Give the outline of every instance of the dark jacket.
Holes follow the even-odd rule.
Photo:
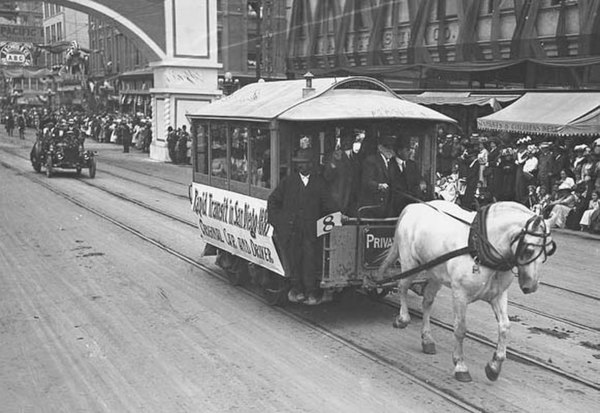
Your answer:
[[[311,240],[317,241],[316,230],[316,221],[326,215],[338,209],[331,197],[325,181],[321,176],[311,173],[308,185],[305,187],[298,172],[293,174],[284,178],[270,195],[268,199],[267,207],[269,223],[273,226],[278,244],[285,248],[293,237],[307,237]]]
[[[406,194],[418,197],[419,193],[419,184],[421,178],[416,163],[411,160],[406,160],[402,173],[396,159],[392,157],[390,170],[391,180],[391,216],[399,216],[399,215],[406,205],[415,202],[404,196]]]
[[[351,153],[349,154],[344,151],[340,151],[332,154],[332,159],[327,162],[324,168],[324,177],[328,184],[332,197],[343,213],[347,215],[353,216],[356,210],[358,199],[358,188],[360,184],[360,163],[359,154]]]
[[[361,186],[359,200],[359,207],[374,205],[379,205],[380,207],[369,212],[367,216],[371,216],[380,218],[388,216],[390,212],[391,206],[390,202],[391,198],[390,192],[391,186],[391,177],[381,154],[377,153],[367,157],[363,163],[362,170]],[[387,190],[378,190],[378,184],[387,183],[390,188]]]

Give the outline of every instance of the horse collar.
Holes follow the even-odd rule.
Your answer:
[[[470,226],[468,242],[468,247],[470,255],[480,264],[497,271],[507,271],[517,265],[516,258],[512,255],[507,259],[489,242],[487,235],[487,217],[489,213],[490,204],[479,210]],[[518,238],[524,237],[524,231]]]

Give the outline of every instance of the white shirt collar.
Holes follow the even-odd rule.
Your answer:
[[[310,174],[305,176],[306,175],[299,174],[302,181],[305,187],[306,186],[307,186],[309,182]]]

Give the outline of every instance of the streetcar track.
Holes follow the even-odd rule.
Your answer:
[[[46,182],[30,175],[21,174],[26,178],[39,184],[58,195],[108,221],[185,261],[224,280],[227,278],[209,267],[167,247],[159,241],[146,236],[140,232],[93,208],[86,205],[72,196],[58,189],[54,188]],[[532,365],[551,372],[571,381],[579,383],[600,392],[600,384],[561,369],[549,363],[507,346],[507,358],[528,365]],[[129,202],[165,217],[196,229],[194,224],[184,219],[177,217],[122,194],[117,193],[84,180],[79,180],[85,184],[109,194],[124,201]],[[542,316],[569,324],[575,327],[590,330],[597,330],[595,328],[550,315],[521,305],[517,306]],[[496,344],[488,338],[478,334],[467,332],[466,336],[479,343],[496,349]],[[450,324],[432,317],[431,321],[435,326],[454,332],[454,327]],[[361,349],[359,345],[330,331],[332,337],[337,336],[341,342],[347,342],[360,353],[361,351],[372,352],[367,349]],[[313,322],[283,309],[279,309],[284,313],[296,317],[308,325],[313,325]],[[380,302],[397,310],[400,305],[388,299],[384,299]],[[18,168],[1,161],[0,162],[3,166],[9,169],[21,172]],[[409,312],[413,315],[422,318],[422,312],[411,308]],[[257,294],[247,289],[243,289],[249,293],[260,298],[262,302],[266,301]],[[324,327],[316,325],[312,327],[324,331],[329,331]],[[387,359],[383,356],[374,353],[376,357],[380,357],[382,362]],[[399,369],[399,366],[391,365],[395,369]],[[431,385],[423,382],[427,386]]]
[[[115,192],[85,180],[80,180],[82,183],[100,190],[108,194],[116,197],[126,202],[129,202],[173,220],[182,223],[196,229],[196,225],[184,219],[179,218],[152,206],[117,192]],[[513,306],[522,310],[527,311],[542,317],[566,324],[572,327],[594,332],[600,332],[600,327],[590,326],[565,318],[553,315],[536,309],[526,305],[510,300],[507,302]],[[172,195],[188,200],[187,196],[174,194],[161,188],[141,183],[132,179],[123,177],[113,173],[106,172],[112,176],[141,185],[145,187]],[[568,291],[572,293],[585,296],[590,299],[600,301],[600,298],[559,287],[548,284],[544,284],[556,288]],[[117,166],[128,171],[136,172],[146,176],[154,176],[152,175]],[[26,159],[19,155],[15,153],[15,156]],[[164,180],[168,182],[176,182],[166,179]],[[179,183],[178,184],[183,186],[183,184]]]
[[[488,412],[483,409],[464,399],[451,390],[446,390],[434,385],[412,373],[406,371],[397,363],[344,337],[325,328],[306,318],[280,307],[271,307],[276,311],[329,338],[336,341],[364,357],[393,371],[405,378],[468,412]],[[171,248],[159,241],[146,235],[134,228],[90,206],[70,195],[40,180],[27,175],[20,175],[39,184],[48,190],[89,212],[136,236],[160,249],[224,282],[228,282],[227,277],[206,265]],[[240,291],[261,301],[266,304],[266,300],[259,294],[247,288],[241,288]],[[18,171],[17,168],[0,161],[3,166],[9,169]],[[179,219],[175,220],[191,225]],[[164,213],[159,214],[169,216]]]

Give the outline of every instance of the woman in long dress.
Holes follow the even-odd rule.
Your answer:
[[[593,191],[591,197],[588,208],[589,209],[585,210],[580,221],[581,230],[584,231],[588,229],[591,223],[591,219],[592,215],[596,210],[600,209],[600,191]]]
[[[575,208],[577,201],[577,197],[571,188],[567,188],[565,185],[558,188],[559,193],[558,199],[550,203],[551,211],[549,219],[546,222],[549,227],[565,228],[568,215]]]

